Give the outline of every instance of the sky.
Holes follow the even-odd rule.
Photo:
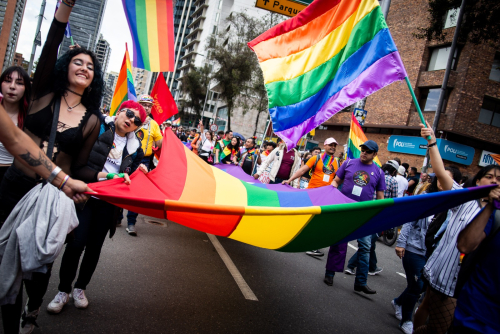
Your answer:
[[[130,56],[133,60],[132,40],[130,32],[122,6],[121,0],[107,0],[107,3],[101,28],[101,33],[105,39],[110,43],[111,50],[111,56],[107,71],[112,71],[119,72],[123,60],[125,49],[125,43],[128,43]],[[17,47],[17,52],[22,53],[25,60],[29,61],[35,36],[36,28],[42,0],[27,0],[25,11],[22,23],[20,35]],[[42,45],[44,44],[55,10],[57,0],[47,0],[43,22],[41,27]],[[41,52],[41,47],[37,47],[35,58],[37,60]]]

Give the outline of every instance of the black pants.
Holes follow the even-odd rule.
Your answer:
[[[106,202],[91,197],[82,210],[77,210],[77,214],[79,221],[79,225],[74,231],[74,238],[68,242],[62,260],[59,275],[60,278],[59,291],[70,293],[72,288],[72,284],[76,276],[81,255],[85,249],[77,280],[73,287],[85,290],[91,279],[99,260],[102,247],[111,224],[115,224],[114,216],[115,212],[115,206]]]
[[[1,181],[0,188],[0,225],[4,222],[17,204],[28,192],[38,184],[35,179],[27,176],[13,165],[12,164],[5,172]]]

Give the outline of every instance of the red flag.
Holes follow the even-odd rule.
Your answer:
[[[169,90],[163,75],[163,73],[160,73],[153,88],[151,95],[154,99],[154,103],[151,112],[153,117],[158,124],[162,124],[166,120],[172,116],[178,113],[178,110],[175,102]]]

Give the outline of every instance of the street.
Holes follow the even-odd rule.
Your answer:
[[[112,240],[106,239],[98,267],[86,292],[90,306],[85,310],[76,309],[71,300],[59,315],[48,314],[45,308],[57,292],[59,264],[62,254],[55,263],[50,284],[38,320],[39,328],[33,333],[399,333],[398,320],[394,317],[390,301],[406,287],[403,268],[392,247],[387,247],[381,242],[377,242],[378,265],[385,270],[378,276],[369,276],[368,285],[377,291],[376,295],[369,296],[353,292],[354,276],[337,274],[332,288],[323,283],[326,256],[316,260],[303,253],[284,253],[258,248],[220,237],[218,239],[246,283],[258,301],[247,300],[209,238],[206,234],[169,222],[140,216],[137,223],[138,237],[131,237],[125,233],[126,218]],[[348,249],[348,259],[354,252],[355,240]],[[149,220],[160,222],[164,225],[145,223]]]

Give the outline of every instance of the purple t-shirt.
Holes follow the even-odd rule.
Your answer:
[[[341,191],[347,197],[358,202],[372,200],[375,191],[382,191],[386,189],[384,173],[375,163],[369,165],[361,163],[360,159],[351,159],[351,160],[344,162],[335,175],[344,180]]]

